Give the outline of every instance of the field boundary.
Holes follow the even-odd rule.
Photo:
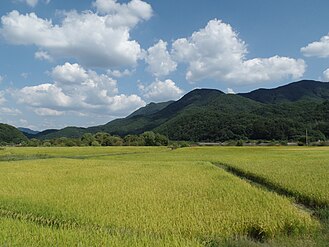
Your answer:
[[[4,155],[0,156],[0,162],[12,162],[16,161],[33,160],[53,159],[57,158],[68,159],[85,159],[101,157],[114,156],[120,156],[136,154],[144,154],[149,152],[131,152],[129,153],[115,153],[92,155],[78,155],[74,156],[64,155],[57,156],[45,154],[25,155]]]
[[[272,182],[265,178],[261,176],[255,174],[251,172],[248,172],[225,163],[217,162],[210,162],[215,166],[228,172],[246,181],[255,186],[260,187],[268,191],[274,192],[282,196],[288,197],[294,200],[298,207],[313,214],[315,210],[323,208],[328,208],[328,205],[326,203],[318,201],[294,191],[292,191],[281,186],[276,183]]]

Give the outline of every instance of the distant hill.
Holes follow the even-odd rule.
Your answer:
[[[196,89],[188,93],[177,101],[160,103],[151,103],[144,107],[139,109],[125,118],[114,120],[104,125],[85,128],[69,127],[59,130],[38,133],[35,137],[42,139],[49,139],[57,137],[80,137],[85,133],[106,132],[115,135],[139,134],[151,130],[165,135],[174,140],[207,141],[221,141],[233,139],[296,140],[305,139],[305,129],[308,129],[310,137],[316,140],[329,138],[329,119],[328,115],[329,109],[329,83],[304,80],[273,89],[259,89],[251,92],[236,95],[224,93],[215,89]]]
[[[26,141],[28,140],[26,136],[16,128],[10,125],[6,124],[0,123],[0,143],[1,145],[8,144],[18,144],[24,141]]]
[[[34,135],[38,134],[39,132],[40,131],[35,131],[28,128],[20,127],[17,128],[17,129],[22,132],[27,134]]]
[[[41,132],[31,137],[44,140],[47,139],[51,139],[63,137],[72,138],[77,138],[81,137],[84,133],[87,133],[86,128],[76,127],[68,127],[58,130],[54,129],[46,130]]]
[[[329,83],[322,82],[310,80],[304,80],[296,82],[272,89],[258,89],[248,93],[242,93],[238,95],[260,102],[273,104],[289,102],[293,102],[301,100],[314,101],[318,101],[329,100]]]

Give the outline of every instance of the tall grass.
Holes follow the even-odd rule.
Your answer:
[[[212,165],[209,161],[231,161],[238,160],[240,149],[191,148],[169,151],[164,148],[122,148],[29,149],[21,148],[8,150],[13,154],[34,155],[38,153],[56,156],[72,156],[89,155],[89,159],[77,159],[61,158],[26,160],[11,162],[1,161],[0,169],[0,245],[13,242],[19,245],[38,245],[42,246],[53,245],[79,245],[88,246],[92,245],[131,246],[200,246],[211,245],[233,237],[241,236],[261,240],[272,239],[279,235],[295,235],[311,233],[319,227],[319,223],[307,213],[296,208],[289,199],[253,186],[233,175]],[[248,160],[247,152],[241,156]],[[114,153],[127,155],[110,155]]]

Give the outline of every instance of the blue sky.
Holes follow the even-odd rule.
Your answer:
[[[136,109],[152,101],[158,102],[176,99],[195,88],[214,88],[231,93],[246,92],[260,87],[271,88],[302,79],[329,81],[329,17],[327,13],[329,2],[325,0],[308,1],[292,0],[288,1],[240,0],[182,0],[150,1],[134,0],[126,1],[116,0],[2,0],[0,4],[0,122],[39,130],[69,126],[89,126],[103,124],[113,119],[126,116]]]

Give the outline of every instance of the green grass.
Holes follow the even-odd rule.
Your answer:
[[[329,194],[328,190],[329,186],[329,148],[276,148],[255,148],[251,149],[247,148],[239,149],[235,148],[227,150],[225,155],[219,157],[218,161],[247,175],[258,178],[272,185],[285,190],[303,203],[313,207],[329,207]]]
[[[123,154],[143,153],[147,153],[154,152],[154,150],[161,151],[165,151],[169,149],[166,147],[128,147],[130,146],[124,147],[120,146],[118,147],[96,147],[98,148],[92,147],[26,147],[22,148],[12,147],[7,147],[0,150],[0,157],[5,156],[24,156],[29,157],[27,156],[45,155],[59,157],[65,157],[88,156],[106,155]]]
[[[321,234],[321,222],[308,213],[295,206],[290,199],[252,185],[246,181],[213,165],[212,161],[225,163],[245,169],[257,164],[259,168],[249,168],[262,173],[256,173],[267,179],[281,176],[274,174],[284,169],[293,178],[289,183],[279,185],[288,187],[299,183],[298,176],[318,176],[318,181],[313,185],[315,198],[319,198],[326,182],[323,176],[327,168],[325,163],[314,162],[314,157],[318,157],[317,161],[325,160],[328,149],[254,148],[185,148],[172,151],[162,147],[135,147],[87,148],[8,148],[0,151],[0,156],[27,156],[26,160],[0,161],[0,245],[27,246],[66,246],[70,245],[93,246],[220,246],[262,246],[268,244],[275,246],[283,246],[282,242],[298,246],[298,241],[307,246],[316,246],[315,234]],[[313,165],[321,170],[309,175],[310,169],[299,167],[295,162],[304,162],[305,166]],[[295,190],[305,194],[313,188],[304,191],[296,185]],[[281,165],[276,171],[269,164]],[[40,159],[35,155],[48,155],[44,159]],[[267,241],[263,244],[255,242],[256,240]],[[257,162],[248,164],[253,160]],[[322,211],[325,216],[327,211]],[[325,199],[327,194],[323,193]]]

